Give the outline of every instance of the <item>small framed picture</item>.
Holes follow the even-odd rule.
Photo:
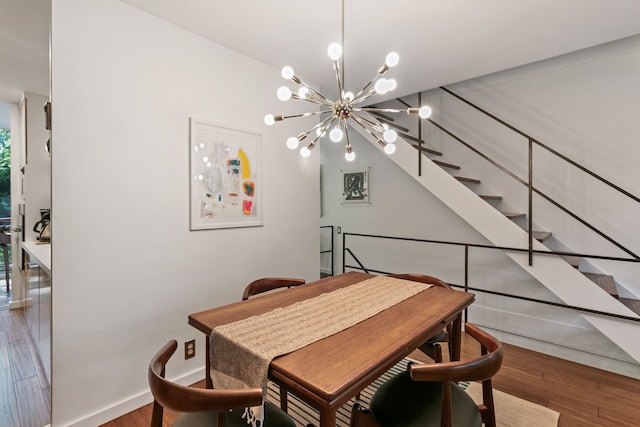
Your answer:
[[[362,170],[350,171],[343,171],[343,181],[342,204],[351,204],[370,203],[370,168],[366,168]]]

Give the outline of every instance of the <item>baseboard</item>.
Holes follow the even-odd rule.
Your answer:
[[[8,309],[14,309],[26,307],[28,304],[27,305],[27,300],[16,300],[10,302],[8,307],[10,308]]]
[[[130,412],[138,409],[152,402],[153,400],[151,393],[148,389],[138,394],[129,397],[113,404],[99,411],[92,414],[88,414],[83,417],[67,423],[61,424],[69,427],[93,427],[104,424]],[[190,385],[198,382],[203,379],[203,370],[201,367],[193,371],[178,378],[171,378],[171,380],[183,385]]]
[[[469,321],[486,329],[503,342],[575,362],[627,376],[640,379],[640,370],[638,364],[597,330],[575,325],[548,320],[482,306],[471,306],[469,310]]]

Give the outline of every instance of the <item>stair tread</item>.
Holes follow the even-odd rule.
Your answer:
[[[453,177],[459,181],[476,184],[479,184],[481,181],[477,179],[465,177],[457,176]]]
[[[542,242],[550,237],[551,237],[552,233],[551,232],[543,231],[533,231],[533,235],[535,239],[541,242]]]
[[[527,215],[524,213],[516,213],[506,212],[502,212],[507,218],[512,219],[524,217]]]
[[[503,197],[498,195],[480,195],[478,196],[485,200],[502,200]]]
[[[424,146],[420,147],[419,144],[412,144],[413,147],[427,153],[438,156],[442,156],[442,153]]]
[[[635,313],[640,315],[640,300],[635,299],[623,298],[619,298],[620,302],[621,302]]]
[[[618,298],[618,293],[613,276],[608,275],[604,274],[594,273],[583,273],[584,275],[603,289],[611,295]]]
[[[563,256],[562,258],[568,263],[575,268],[579,268],[580,263],[581,261],[581,257],[571,256]]]
[[[434,163],[442,167],[459,170],[460,168],[460,166],[445,162],[437,160],[433,160]]]

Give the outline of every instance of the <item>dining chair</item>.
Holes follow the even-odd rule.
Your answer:
[[[251,296],[276,289],[286,287],[288,288],[301,285],[306,283],[304,279],[271,277],[268,277],[255,280],[247,285],[242,296],[242,300],[246,300]]]
[[[475,325],[467,323],[464,331],[480,343],[481,355],[471,360],[438,363],[434,364],[410,364],[406,370],[382,384],[374,394],[367,410],[359,405],[354,405],[351,422],[351,427],[368,427],[372,426],[387,427],[465,427],[480,426],[484,423],[488,427],[496,427],[491,379],[498,371],[502,363],[503,355],[502,345],[498,340]],[[483,401],[479,405],[456,383],[460,381],[481,381]]]
[[[449,360],[453,359],[452,349],[449,338],[451,333],[452,323],[449,323],[440,331],[420,346],[418,349],[424,353],[436,362],[442,362],[442,352],[439,343],[444,342],[448,344],[447,348],[449,355]],[[451,289],[450,286],[441,280],[431,276],[420,274],[389,274],[388,276],[400,279],[420,282],[444,288]]]
[[[247,421],[241,418],[245,407],[256,406],[262,404],[262,392],[260,388],[230,390],[209,389],[183,386],[165,379],[166,364],[177,349],[177,340],[169,340],[153,357],[148,368],[148,380],[152,394],[154,398],[151,422],[150,427],[163,427],[164,408],[179,413],[172,427],[247,427]],[[291,417],[269,402],[265,402],[265,410],[264,427],[295,427],[295,423]]]

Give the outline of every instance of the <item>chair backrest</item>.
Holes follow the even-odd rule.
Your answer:
[[[395,278],[420,282],[446,288],[450,288],[450,286],[446,283],[441,280],[431,276],[420,274],[389,274],[386,276]]]
[[[451,425],[451,382],[464,381],[482,381],[483,395],[483,404],[478,406],[486,426],[495,426],[495,415],[491,379],[500,369],[503,358],[503,351],[502,344],[494,337],[472,324],[466,322],[465,331],[481,344],[481,356],[470,360],[429,364],[415,364],[410,366],[410,376],[415,381],[443,382],[443,398],[442,425]]]
[[[262,392],[260,388],[233,390],[220,390],[186,387],[170,381],[165,378],[166,364],[177,349],[177,340],[171,340],[160,349],[153,357],[148,368],[148,381],[154,400],[151,427],[163,427],[163,407],[176,412],[199,412],[218,411],[218,427],[225,427],[224,412],[230,409],[261,405],[262,401]]]
[[[304,279],[272,277],[258,279],[252,282],[245,288],[242,298],[242,300],[247,300],[251,296],[279,288],[298,286],[306,283]]]

